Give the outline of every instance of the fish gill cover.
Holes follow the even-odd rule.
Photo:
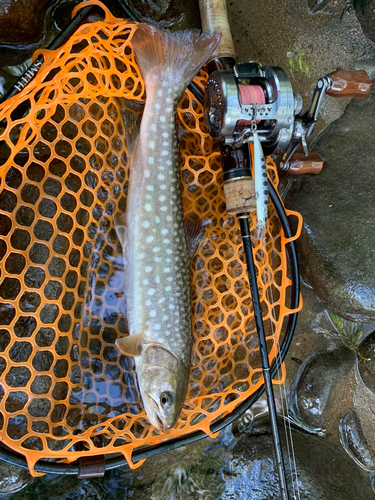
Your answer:
[[[222,185],[222,175],[219,146],[206,132],[202,107],[187,90],[178,105],[178,122],[185,128],[180,147],[181,185],[184,216],[190,220],[204,219],[210,222],[191,264],[191,278],[193,341],[190,378],[186,402],[174,428],[161,434],[148,422],[138,391],[133,359],[119,354],[114,342],[127,332],[122,250],[113,223],[114,214],[126,209],[128,178],[128,152],[126,137],[141,114],[145,97],[144,84],[135,61],[131,41],[137,24],[114,18],[104,6],[105,21],[82,25],[63,47],[51,52],[43,50],[44,63],[36,77],[23,91],[0,105],[0,440],[26,457],[31,473],[35,475],[34,465],[41,458],[75,460],[81,456],[121,452],[133,468],[132,450],[144,445],[151,445],[199,430],[210,435],[210,424],[235,408],[262,384],[261,364],[239,227],[236,219],[226,214]],[[260,240],[255,245],[255,260],[258,271],[258,283],[271,363],[278,352],[278,342],[284,318],[291,312],[286,305],[287,288],[292,284],[287,276],[286,242],[274,207],[270,203],[265,248]],[[275,164],[268,158],[268,173],[276,187],[278,182]],[[203,90],[208,75],[202,70],[193,81]],[[250,222],[254,230],[256,221],[254,215]]]

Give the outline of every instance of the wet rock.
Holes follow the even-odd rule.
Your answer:
[[[373,159],[375,155],[375,144],[373,140],[375,125],[373,118],[375,110],[375,87],[365,99],[351,101],[340,119],[332,123],[316,140],[313,147],[326,161],[322,172],[318,175],[307,175],[295,180],[286,198],[287,205],[303,214],[304,222],[301,238],[297,242],[303,275],[313,287],[320,299],[324,301],[330,310],[351,321],[372,321],[375,317],[375,247],[374,243],[375,225],[375,206],[372,201],[372,194],[375,188],[375,178],[373,174]]]
[[[124,0],[124,2],[137,20],[155,25],[159,27],[176,30],[196,28],[201,29],[201,25],[199,13],[199,6],[197,0],[132,0],[134,1]]]
[[[18,467],[14,466],[0,460],[0,495],[15,493],[23,489],[32,481],[32,477],[26,469],[22,469]]]
[[[296,487],[300,495],[295,498],[305,498],[311,500],[331,500],[355,498],[357,500],[371,498],[372,490],[366,474],[339,448],[323,439],[293,431],[293,445],[295,453],[297,475],[298,479]],[[273,443],[270,435],[264,435],[256,438],[243,436],[233,448],[230,454],[231,458],[227,460],[223,472],[226,482],[225,491],[220,500],[239,498],[248,500],[279,499],[280,495],[278,480],[273,458]],[[292,498],[293,490],[291,483],[289,466],[286,459],[287,479],[290,497]],[[289,456],[284,446],[284,457]],[[283,432],[281,436],[283,441]]]
[[[363,59],[356,61],[354,67],[355,70],[362,70],[362,69],[366,71],[370,78],[370,79],[374,79],[375,77],[375,59]]]
[[[373,470],[375,467],[375,463],[374,456],[363,433],[360,421],[356,413],[354,411],[346,414],[340,421],[340,429],[341,441],[345,449],[349,455],[355,461],[362,467],[367,470]]]
[[[301,366],[297,374],[293,385],[290,392],[291,409],[294,417],[301,427],[309,431],[322,434],[325,429],[327,421],[327,417],[336,399],[337,395],[336,390],[341,378],[349,371],[353,364],[354,356],[348,349],[337,349],[331,352],[317,352],[310,356]]]
[[[42,37],[44,26],[44,19],[47,8],[50,2],[47,0],[0,0],[0,43],[11,44],[30,44],[38,42]]]
[[[1,53],[0,62],[0,66],[6,66],[12,64],[19,64],[30,56],[44,36],[46,13],[50,4],[49,0],[0,0],[0,47]]]
[[[353,0],[354,9],[358,19],[361,25],[366,36],[373,41],[375,41],[375,0]]]
[[[367,388],[375,395],[375,332],[373,332],[364,339],[361,343],[358,350],[357,357],[357,364],[358,372],[362,381]]]
[[[307,0],[307,2],[310,13],[314,13],[313,14],[322,10],[328,5],[331,3],[331,0]]]

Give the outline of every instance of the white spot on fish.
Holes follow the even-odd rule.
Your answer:
[[[157,103],[156,102],[155,107],[156,110],[160,110],[160,106],[161,107],[159,103]]]
[[[159,252],[160,248],[158,247],[153,247],[152,250],[154,253]]]
[[[161,206],[160,209],[162,211],[167,211],[168,207],[166,206]]]
[[[160,223],[161,221],[159,216],[155,216],[155,221],[156,223]]]
[[[170,239],[167,238],[163,240],[163,243],[168,244],[170,243]]]
[[[166,132],[165,131],[162,135],[162,137],[167,138],[169,137],[169,134]]]
[[[150,317],[156,317],[156,310],[151,310],[149,313]]]
[[[151,204],[147,203],[145,205],[145,210],[149,212],[151,211],[151,208],[152,210]]]
[[[168,285],[168,286],[164,289],[168,292],[172,290],[172,287]]]
[[[149,284],[149,280],[148,279],[144,279],[143,281],[143,285],[147,286]]]
[[[146,272],[151,272],[152,271],[152,267],[150,266],[146,266],[145,269]]]
[[[173,219],[171,215],[167,215],[166,218],[166,220],[170,222],[171,220],[172,222],[172,218]]]
[[[156,130],[156,125],[154,122],[152,125],[151,123],[150,130],[153,132],[157,131]]]
[[[154,260],[156,262],[160,262],[163,260],[159,257],[155,257]]]
[[[149,144],[149,146],[152,150],[155,146],[155,142],[154,141],[150,141]]]
[[[165,297],[161,297],[158,301],[159,304],[163,303],[165,301]]]
[[[161,153],[162,156],[166,156],[170,153],[166,150],[163,150]]]
[[[171,160],[167,160],[166,163],[167,166],[171,166],[172,165],[172,161]]]
[[[151,243],[154,239],[155,238],[151,235],[150,235],[146,237],[146,241],[147,243]]]
[[[154,325],[154,329],[156,330],[160,330],[161,326],[159,323],[155,323]],[[162,340],[161,341],[162,343]]]
[[[163,315],[163,320],[166,321],[169,319],[169,316],[165,315]]]
[[[167,281],[170,282],[174,280],[174,278],[170,276],[168,278],[167,276]],[[170,258],[169,260],[171,260]]]
[[[147,185],[146,188],[148,191],[153,191],[154,190],[154,186],[152,185]]]
[[[172,101],[173,100],[169,97],[167,97],[166,100],[167,103],[171,103]]]
[[[158,276],[155,277],[155,282],[158,283],[160,283],[160,277]]]
[[[171,269],[170,267],[166,267],[162,270],[166,273],[168,273],[172,270]]]
[[[166,117],[163,115],[161,115],[159,119],[160,119],[161,122],[165,122],[166,121]]]
[[[174,310],[175,308],[174,304],[172,303],[170,303],[168,307],[169,309]]]
[[[158,174],[157,178],[159,179],[157,180],[164,180],[165,178],[166,177],[162,174]]]
[[[147,293],[151,296],[154,295],[156,290],[154,288],[150,288]]]
[[[165,190],[166,189],[166,185],[165,184],[161,184],[159,187],[160,189]]]
[[[164,235],[168,234],[169,230],[167,228],[163,228],[161,231],[162,235]]]
[[[149,157],[148,159],[148,163],[150,164],[154,164],[154,158],[153,157]]]
[[[151,301],[150,300],[146,300],[145,302],[146,306],[151,306]]]
[[[144,170],[144,174],[146,178],[150,178],[151,174],[150,170],[146,169]]]
[[[162,95],[162,91],[160,88],[157,92],[157,97],[160,97]]]
[[[167,254],[172,254],[173,250],[169,248],[166,250]]]

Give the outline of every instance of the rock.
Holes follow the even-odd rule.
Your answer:
[[[301,366],[296,376],[290,392],[290,398],[292,413],[294,417],[302,427],[311,432],[320,433],[324,433],[327,421],[327,416],[337,397],[337,386],[341,378],[349,371],[353,364],[354,356],[349,350],[344,349],[336,349],[331,352],[317,352],[310,356]]]
[[[0,66],[4,66],[20,64],[32,55],[33,51],[37,48],[38,44],[45,36],[45,21],[50,4],[49,0],[0,0]]]
[[[304,219],[302,234],[297,243],[300,257],[302,274],[313,287],[320,299],[326,303],[329,309],[348,320],[360,322],[373,320],[375,316],[375,269],[373,265],[375,258],[375,206],[372,200],[372,194],[375,188],[374,164],[375,146],[373,139],[375,128],[374,114],[375,110],[375,87],[366,98],[350,102],[341,118],[329,125],[313,144],[313,149],[326,159],[325,165],[319,176],[305,175],[295,180],[286,198],[287,206],[300,212]]]
[[[357,61],[356,61],[354,65],[354,69],[357,70],[365,70],[369,76],[372,81],[375,77],[375,59],[361,59]]]
[[[366,36],[373,41],[375,41],[375,0],[353,0],[354,9],[358,19]]]
[[[373,332],[364,339],[359,346],[357,354],[357,366],[358,372],[362,381],[367,388],[375,395],[375,332]]]
[[[345,449],[351,458],[366,470],[372,471],[371,470],[375,469],[375,462],[373,454],[363,433],[360,421],[356,413],[353,411],[346,414],[340,421],[340,429],[341,441]]]
[[[32,481],[32,477],[27,470],[18,467],[7,463],[0,460],[0,495],[10,494],[18,492],[24,488]]]

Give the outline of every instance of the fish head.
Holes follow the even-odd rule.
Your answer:
[[[172,353],[168,350],[160,346],[148,346],[142,355],[139,383],[142,398],[147,415],[151,423],[158,429],[162,431],[173,427],[178,419],[186,394],[189,371],[187,367]]]

